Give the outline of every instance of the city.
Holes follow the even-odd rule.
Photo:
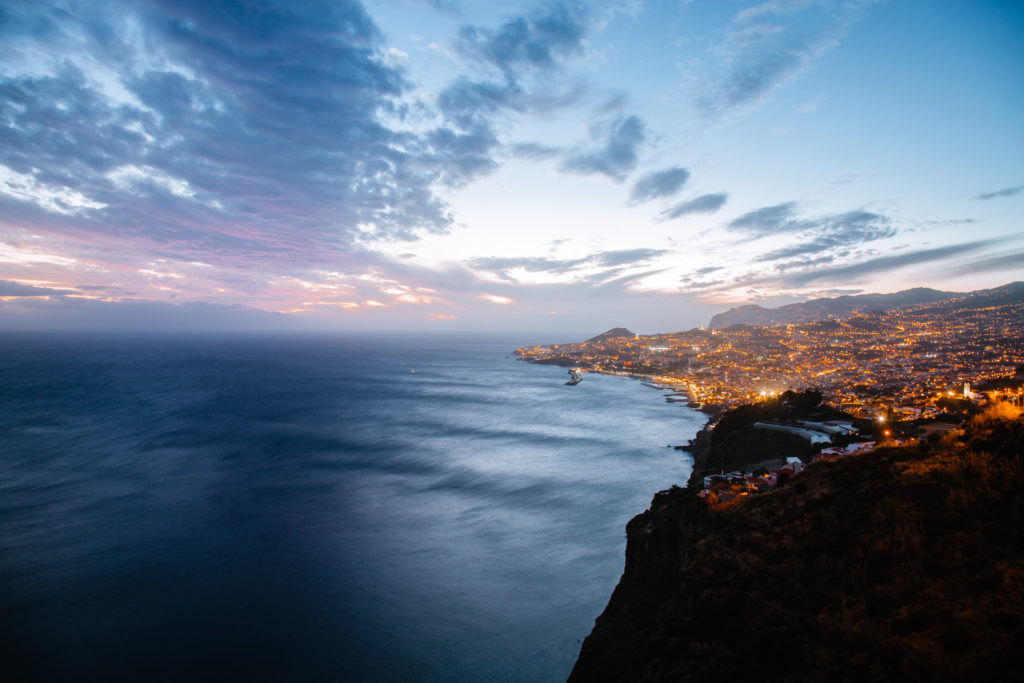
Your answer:
[[[578,343],[518,348],[517,356],[526,361],[574,366],[587,371],[638,376],[658,385],[687,393],[692,403],[712,413],[790,389],[819,388],[827,402],[858,417],[885,415],[923,417],[935,412],[943,399],[1021,398],[1021,381],[993,383],[997,379],[1018,376],[1024,364],[1024,301],[1019,283],[986,292],[987,297],[971,296],[947,302],[905,307],[886,313],[863,311],[843,319],[832,318],[812,323],[765,326],[736,325],[725,329],[699,329],[640,337],[621,329]]]

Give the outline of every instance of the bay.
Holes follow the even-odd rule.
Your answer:
[[[565,386],[566,369],[516,362],[510,351],[538,339],[343,336],[147,337],[5,335],[0,338],[0,579],[5,657],[30,678],[75,680],[200,679],[421,681],[563,681],[622,571],[627,519],[646,508],[654,492],[687,481],[691,460],[668,446],[689,440],[705,418],[632,379],[588,374],[578,386]]]

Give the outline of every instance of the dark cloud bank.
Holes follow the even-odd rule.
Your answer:
[[[388,124],[415,114],[401,98],[411,90],[404,71],[384,54],[382,36],[361,4],[350,0],[251,3],[175,0],[149,3],[28,3],[6,6],[0,19],[0,38],[14,51],[44,44],[51,53],[69,56],[53,74],[6,76],[0,82],[0,162],[42,186],[78,193],[90,202],[67,211],[80,229],[164,244],[179,256],[230,261],[233,255],[263,251],[269,260],[286,248],[294,262],[310,264],[341,255],[366,230],[383,239],[413,239],[422,232],[447,232],[453,220],[434,188],[459,185],[494,170],[503,151],[495,123],[505,114],[562,106],[576,95],[547,89],[543,77],[557,70],[559,61],[580,53],[587,17],[568,5],[554,4],[535,14],[513,17],[495,29],[464,26],[457,45],[464,57],[492,69],[491,80],[457,80],[442,92],[432,116],[438,125],[417,134]],[[81,64],[101,64],[124,91],[112,94]]]

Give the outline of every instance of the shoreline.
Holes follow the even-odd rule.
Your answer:
[[[696,410],[707,413],[707,406],[721,413],[722,407],[715,404],[702,404],[699,400],[699,395],[692,382],[688,380],[681,381],[685,386],[679,386],[679,382],[669,381],[665,378],[652,377],[648,375],[644,375],[590,368],[581,368],[582,373],[589,373],[621,377],[637,380],[646,386],[661,391],[669,391],[673,397],[688,397],[688,406]],[[525,362],[539,364],[547,364],[521,358]]]
[[[644,386],[660,391],[670,391],[669,395],[664,398],[671,403],[684,403],[693,411],[703,413],[707,418],[685,445],[674,445],[673,448],[688,453],[692,461],[691,473],[684,487],[689,488],[696,482],[701,482],[698,472],[702,472],[710,454],[710,429],[717,420],[728,408],[715,404],[702,405],[696,401],[695,391],[691,382],[687,381],[685,390],[681,390],[676,382],[660,381],[647,375],[611,371],[588,368],[584,368],[581,372],[626,378],[640,381]],[[668,397],[687,395],[688,400],[672,400]],[[519,358],[526,362],[534,363],[534,361]]]

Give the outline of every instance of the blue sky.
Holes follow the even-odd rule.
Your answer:
[[[925,286],[964,292],[1024,278],[1024,6],[1019,3],[841,0],[549,2],[544,3],[389,0],[377,2],[114,2],[12,2],[0,6],[0,318],[3,327],[98,329],[396,329],[416,331],[517,330],[583,335],[621,324],[646,334],[692,327],[736,302],[778,304],[811,297]]]

